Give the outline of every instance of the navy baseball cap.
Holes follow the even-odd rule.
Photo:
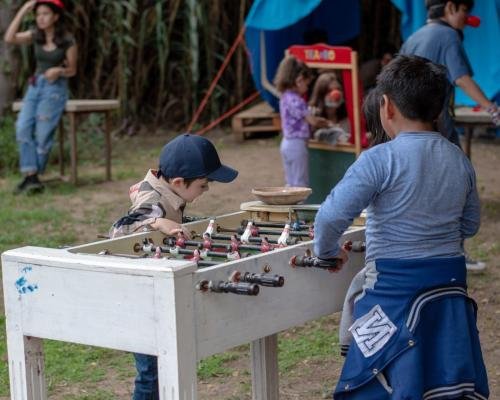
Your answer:
[[[163,148],[160,155],[159,164],[159,169],[162,176],[169,178],[173,178],[180,177],[188,179],[205,177],[210,180],[227,183],[232,181],[238,176],[238,171],[222,164],[214,146],[209,140],[201,136],[185,133],[168,142]]]

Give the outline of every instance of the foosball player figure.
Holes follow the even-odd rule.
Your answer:
[[[267,237],[263,237],[261,243],[261,249],[260,249],[262,253],[267,252],[273,250],[273,248],[271,244],[269,242]]]
[[[341,236],[363,209],[367,208],[365,267],[353,280],[346,296],[339,332],[341,348],[347,355],[334,395],[334,400],[385,399],[487,399],[490,394],[476,324],[476,303],[467,295],[466,266],[461,241],[477,233],[480,223],[480,208],[475,173],[472,164],[459,148],[433,129],[447,93],[447,78],[445,68],[421,57],[400,55],[385,66],[378,78],[375,90],[379,93],[378,112],[372,115],[380,118],[383,128],[392,140],[375,146],[363,152],[351,166],[320,207],[315,220],[315,255],[321,259],[341,258],[341,262],[347,261],[347,252],[338,246]]]
[[[168,142],[162,149],[159,159],[159,168],[155,170],[149,170],[144,179],[130,188],[129,192],[132,205],[126,215],[116,221],[110,229],[110,237],[113,238],[143,231],[150,231],[157,230],[169,236],[180,234],[178,240],[191,238],[189,231],[181,225],[185,206],[208,190],[210,181],[215,181],[228,183],[234,180],[239,172],[222,164],[215,148],[209,140],[200,136],[188,134],[183,134]],[[137,372],[134,391],[133,400],[159,399],[157,360],[155,356],[140,354],[134,354]]]
[[[210,234],[206,232],[203,235],[203,248],[207,249],[211,249],[212,247],[212,245],[211,234]]]

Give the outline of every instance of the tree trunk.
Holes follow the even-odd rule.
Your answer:
[[[5,110],[9,108],[14,96],[15,89],[14,85],[15,83],[11,76],[12,66],[12,55],[10,54],[10,50],[3,40],[4,33],[13,17],[12,9],[10,5],[0,2],[0,36],[1,34],[0,43],[0,117],[4,114]]]

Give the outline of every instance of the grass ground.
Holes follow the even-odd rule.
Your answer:
[[[11,190],[19,177],[10,175],[0,180],[0,252],[25,245],[52,247],[85,243],[96,240],[97,234],[106,233],[111,223],[126,211],[129,202],[127,196],[129,186],[142,178],[148,168],[155,166],[157,155],[169,136],[156,134],[145,136],[125,137],[113,143],[113,182],[103,182],[104,170],[98,155],[101,151],[98,139],[87,143],[79,167],[81,182],[78,187],[54,179],[58,166],[52,165],[48,172],[47,192],[40,196],[12,196]],[[498,344],[500,328],[499,294],[500,246],[497,238],[500,231],[500,179],[497,172],[500,165],[498,144],[474,143],[473,158],[478,175],[480,193],[483,204],[483,224],[479,235],[467,244],[473,256],[487,261],[490,265],[485,272],[470,276],[470,292],[479,304],[479,326],[492,389],[492,398],[500,398],[500,369]],[[134,371],[131,354],[104,349],[51,341],[45,342],[49,397],[53,399],[97,400],[130,398]],[[338,354],[336,332],[337,316],[331,316],[279,334],[280,391],[282,400],[329,398],[342,364]],[[241,174],[235,183],[228,185],[214,184],[210,191],[187,211],[191,215],[216,215],[237,210],[241,202],[251,200],[251,187],[281,185],[282,177],[277,138],[251,140],[239,145],[230,137],[221,134],[213,137],[225,163],[238,168]],[[242,346],[228,352],[208,358],[198,365],[200,398],[226,400],[251,399],[248,346]],[[4,362],[0,364],[0,399],[9,399],[9,394],[4,319],[2,311],[0,318],[0,356]]]

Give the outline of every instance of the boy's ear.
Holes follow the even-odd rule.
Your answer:
[[[175,187],[181,187],[184,183],[184,178],[180,177],[175,177],[170,180],[170,184]]]
[[[382,97],[383,97],[383,101],[381,102],[381,106],[380,106],[388,120],[392,119],[394,116],[394,104],[386,94],[383,94]]]
[[[451,1],[447,1],[445,5],[444,11],[444,15],[450,15],[456,12],[457,10],[457,6]]]

